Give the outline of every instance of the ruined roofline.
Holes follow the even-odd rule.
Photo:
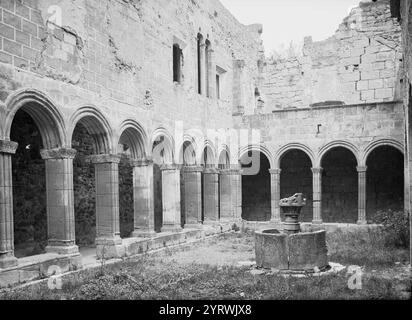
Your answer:
[[[390,5],[392,1],[399,1],[397,0],[361,0],[358,5],[352,8],[349,14],[344,17],[341,21],[338,26],[335,30],[333,34],[322,40],[313,41],[312,35],[305,36],[303,39],[303,45],[300,52],[296,56],[290,57],[286,57],[276,58],[271,62],[282,61],[295,60],[300,57],[304,56],[304,48],[308,45],[322,46],[324,44],[336,40],[336,36],[339,31],[341,26],[345,24],[354,14],[354,10],[361,9],[372,6],[376,6],[383,3]],[[272,57],[268,56],[266,57],[268,60]]]
[[[233,21],[234,21],[242,27],[246,29],[250,32],[253,33],[257,32],[260,36],[263,32],[263,24],[258,22],[250,24],[244,24],[238,20],[230,10],[219,0],[207,0],[210,1],[214,1],[221,7],[217,9],[219,10],[217,11],[224,11],[227,15],[231,17]],[[203,1],[205,0],[200,0]]]

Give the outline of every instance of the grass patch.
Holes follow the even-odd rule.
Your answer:
[[[395,263],[407,261],[408,250],[389,246],[381,232],[374,230],[360,233],[339,231],[328,234],[328,242],[330,261],[348,265],[356,264],[365,268],[361,290],[349,290],[348,285],[349,276],[345,272],[319,277],[295,278],[287,278],[277,275],[251,275],[251,268],[239,266],[238,261],[252,261],[254,257],[254,237],[249,234],[232,233],[213,238],[204,243],[187,246],[182,248],[170,249],[155,255],[141,257],[136,259],[70,275],[63,277],[63,290],[53,291],[49,290],[46,283],[0,293],[0,299],[13,300],[25,299],[70,300],[104,300],[131,299],[135,300],[194,299],[232,299],[236,300],[251,299],[268,300],[345,299],[405,299],[405,290],[410,292],[411,284],[410,274],[399,274],[401,267]]]

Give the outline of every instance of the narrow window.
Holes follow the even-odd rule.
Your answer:
[[[224,98],[223,99],[227,98],[225,96],[224,88],[225,90],[225,79],[227,71],[221,67],[220,66],[216,66],[216,99],[220,100],[220,99]]]
[[[181,75],[182,57],[182,51],[179,46],[178,44],[174,44],[173,47],[173,81],[179,83],[181,83]]]
[[[209,86],[210,66],[210,44],[209,40],[206,40],[205,43],[205,67],[206,85],[206,96],[209,97],[210,97]]]
[[[220,75],[218,74],[216,74],[216,97],[219,101],[220,97]]]
[[[201,94],[202,94],[202,72],[202,55],[201,48],[203,37],[201,34],[198,34],[197,39],[197,65],[198,83],[198,93]]]

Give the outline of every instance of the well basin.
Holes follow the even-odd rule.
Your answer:
[[[328,267],[327,249],[326,242],[326,231],[304,232],[289,235],[273,228],[269,230],[255,231],[255,249],[257,266],[261,268],[272,269],[298,271],[312,271],[317,269],[321,270]]]

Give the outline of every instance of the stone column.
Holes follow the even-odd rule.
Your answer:
[[[313,178],[313,219],[312,223],[315,224],[321,224],[323,223],[322,218],[322,203],[321,205],[322,199],[322,176],[323,168],[312,168]]]
[[[231,181],[230,174],[230,169],[221,169],[219,171],[220,197],[220,221],[226,222],[233,220],[232,203]]]
[[[185,224],[185,228],[200,228],[202,224],[202,194],[201,175],[203,171],[203,167],[195,166],[186,166],[182,168],[184,180],[184,204]]]
[[[62,149],[42,150],[41,155],[45,161],[46,173],[47,207],[48,243],[46,250],[48,252],[53,252],[61,254],[74,254],[80,252],[75,242],[75,222],[74,203],[73,180],[73,160],[76,154],[76,150],[61,148]]]
[[[161,230],[163,232],[178,232],[182,230],[181,223],[181,219],[180,176],[180,166],[176,165],[163,165],[159,168],[162,172],[162,193],[163,215],[163,226]]]
[[[271,176],[271,221],[274,223],[281,223],[281,216],[279,202],[280,204],[280,179],[281,169],[270,169],[269,172]]]
[[[235,221],[241,221],[242,219],[242,172],[238,166],[234,166],[229,172],[231,181],[230,186],[231,184],[231,189],[232,197],[231,195],[232,205],[233,215],[232,215]]]
[[[105,155],[97,155],[91,156],[91,160],[95,167],[96,189],[96,238],[96,244],[99,257],[104,254],[105,258],[121,257],[123,253],[121,248],[122,240],[120,236],[119,200],[119,182],[118,165],[120,161],[120,156],[107,154]]]
[[[359,166],[357,167],[358,175],[358,224],[367,224],[366,215],[366,181],[367,167],[365,166],[361,167]]]
[[[142,160],[132,160],[131,163],[133,167],[133,178],[134,212],[134,228],[133,237],[151,237],[156,235],[155,229],[154,212],[154,195],[153,172],[153,161],[150,159],[144,159]]]
[[[204,183],[203,187],[204,211],[204,224],[214,224],[219,222],[219,179],[218,170],[214,168],[208,168],[204,170]]]
[[[216,96],[216,68],[215,61],[214,50],[209,48],[208,52],[209,56],[208,63],[208,88],[209,98],[214,99]]]
[[[14,255],[14,236],[13,213],[13,201],[12,178],[12,155],[16,152],[18,145],[17,143],[9,141],[0,140],[0,269],[12,267],[17,265],[17,259]]]

